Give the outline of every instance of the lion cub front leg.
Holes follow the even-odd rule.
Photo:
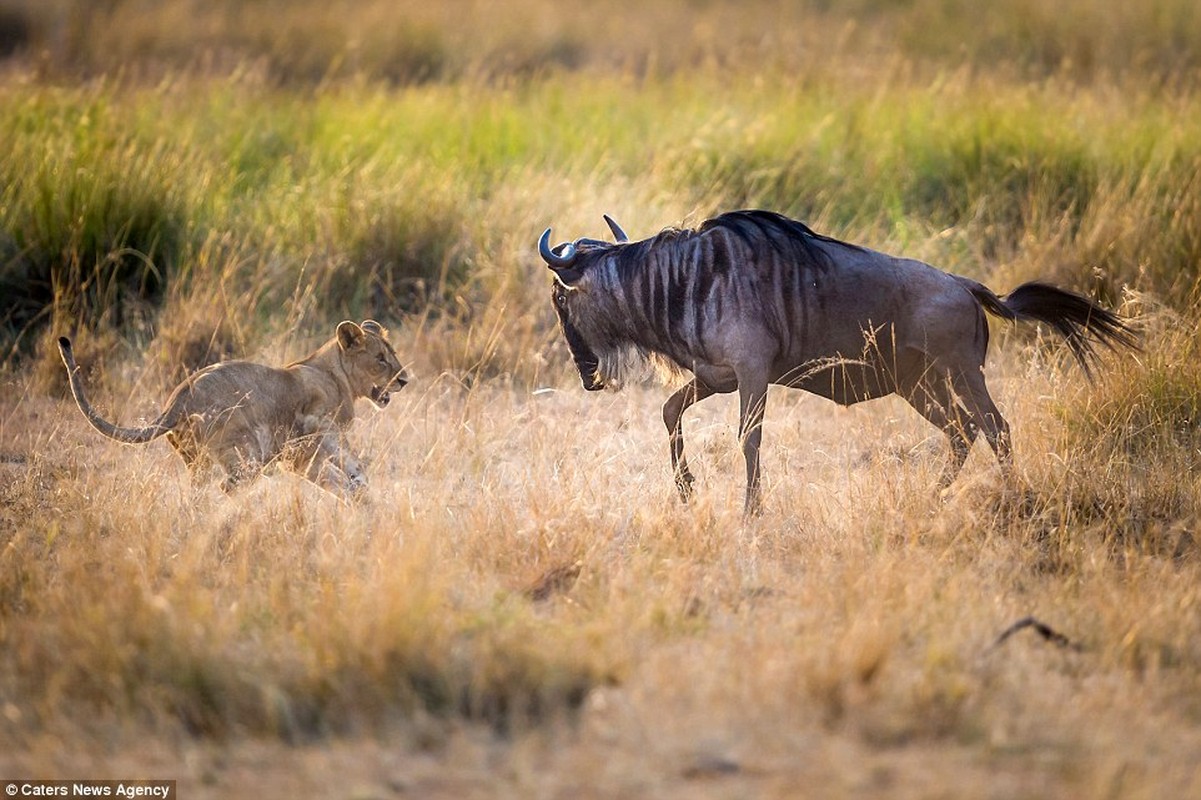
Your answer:
[[[350,454],[340,436],[333,434],[327,434],[321,437],[321,441],[309,463],[305,476],[310,480],[334,494],[358,502],[366,500],[367,477],[360,461]]]
[[[367,480],[361,462],[344,452],[332,453],[323,460],[315,481],[319,485],[335,494],[360,502],[366,499]]]
[[[300,435],[293,444],[294,456],[287,460],[293,470],[335,495],[361,502],[366,496],[367,480],[363,464],[350,453],[341,433],[335,426],[314,417],[305,417],[298,421],[298,431]]]

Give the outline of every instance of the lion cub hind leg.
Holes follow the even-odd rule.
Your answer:
[[[207,446],[201,442],[196,433],[197,422],[203,420],[197,415],[192,415],[191,424],[182,425],[178,428],[167,433],[165,437],[170,445],[183,461],[189,472],[191,480],[194,485],[202,483],[215,466]]]
[[[274,454],[271,449],[269,432],[252,428],[234,429],[230,426],[211,437],[207,443],[207,450],[226,472],[226,477],[221,486],[226,493],[233,491],[237,486],[257,478]]]
[[[250,455],[234,450],[229,450],[222,453],[219,459],[220,463],[226,474],[225,478],[221,484],[221,488],[225,493],[230,493],[240,486],[257,478],[263,469],[263,463]]]

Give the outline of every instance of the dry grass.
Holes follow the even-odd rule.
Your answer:
[[[1201,797],[1201,427],[1198,302],[1201,231],[1197,15],[1185,0],[1119,5],[857,0],[852,3],[458,3],[19,0],[0,9],[0,342],[0,777],[174,777],[187,797],[315,796],[370,797]],[[1004,290],[1035,276],[1094,293],[1142,319],[1144,352],[1109,359],[1093,386],[1039,333],[996,328],[989,383],[1014,430],[1019,479],[1006,486],[982,443],[946,497],[932,493],[946,444],[899,399],[848,409],[773,388],[766,417],[764,515],[744,522],[734,401],[715,397],[688,413],[685,433],[700,492],[689,507],[674,498],[657,387],[593,396],[580,391],[554,324],[533,242],[548,223],[564,238],[598,234],[609,211],[637,237],[739,205],[771,206],[837,235],[931,261]],[[65,397],[53,337],[73,331],[96,403],[126,423],[151,416],[182,373],[231,354],[276,363],[305,354],[342,316],[383,318],[417,377],[383,413],[365,412],[351,436],[370,464],[371,503],[350,508],[290,475],[272,474],[233,496],[193,486],[165,443],[130,449],[99,439]],[[998,643],[1001,632],[1032,615],[1066,638],[1066,646],[1026,628]]]
[[[1188,796],[1197,793],[1201,672],[1197,478],[1176,472],[1174,504],[1148,509],[1131,494],[1152,485],[1149,462],[1116,463],[1110,450],[1062,419],[1064,413],[1106,424],[1100,411],[1161,361],[1120,361],[1094,390],[1032,359],[1036,352],[1012,342],[992,370],[999,400],[1015,427],[1022,485],[1004,487],[983,444],[947,499],[930,492],[943,456],[941,440],[901,403],[886,401],[848,410],[786,392],[773,394],[768,413],[765,514],[742,522],[733,403],[711,400],[689,417],[690,448],[704,484],[695,506],[676,505],[657,410],[661,392],[642,389],[593,399],[565,383],[537,392],[429,375],[359,425],[354,438],[372,460],[372,504],[349,509],[289,475],[272,475],[231,499],[210,488],[193,491],[167,447],[124,448],[98,440],[68,403],[7,391],[3,412],[3,730],[5,774],[74,775],[94,769],[178,777],[190,795],[241,796],[290,786],[302,794],[481,796],[789,795],[801,784],[823,794],[1043,796]],[[1031,613],[1070,638],[1062,649],[1027,630],[994,647],[1005,627]]]

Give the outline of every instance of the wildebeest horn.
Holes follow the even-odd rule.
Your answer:
[[[561,253],[557,253],[552,250],[549,243],[552,228],[547,228],[542,235],[539,242],[539,251],[541,256],[551,268],[567,268],[575,261],[576,251],[574,244],[563,244]]]
[[[620,226],[608,215],[604,213],[603,218],[614,236],[617,243],[623,243],[628,241],[628,236]]]

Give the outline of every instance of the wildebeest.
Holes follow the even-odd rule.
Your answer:
[[[647,362],[693,375],[663,406],[676,485],[686,501],[695,482],[684,456],[681,415],[690,405],[716,393],[740,392],[740,438],[746,462],[746,512],[754,512],[759,504],[761,428],[769,383],[800,388],[846,405],[897,393],[948,437],[951,454],[938,485],[949,486],[961,469],[977,434],[982,431],[1006,474],[1011,466],[1009,428],[986,389],[983,368],[990,335],[984,311],[1005,319],[1045,322],[1061,335],[1087,376],[1096,357],[1094,345],[1137,347],[1137,336],[1119,317],[1083,296],[1040,282],[1025,282],[1003,299],[974,280],[815,233],[802,223],[768,211],[746,210],[722,214],[691,230],[668,229],[651,238],[632,243],[616,223],[604,216],[617,243],[583,238],[551,248],[549,227],[540,238],[539,253],[553,272],[552,300],[585,390],[596,390],[620,383],[634,365]]]

